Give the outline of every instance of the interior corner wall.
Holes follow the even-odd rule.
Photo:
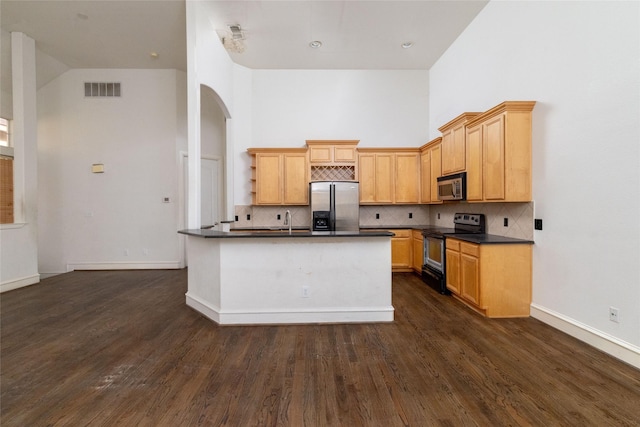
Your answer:
[[[639,150],[640,132],[640,70],[639,61],[640,25],[639,2],[496,2],[491,1],[430,70],[430,129],[434,137],[438,127],[465,111],[484,111],[505,100],[537,100],[533,115],[533,187],[535,218],[543,219],[544,230],[534,232],[533,289],[533,307],[571,326],[630,348],[637,355],[640,348],[640,220],[640,154]],[[620,309],[620,323],[609,321],[609,306]]]
[[[73,69],[53,80],[38,91],[39,236],[38,241],[40,273],[55,274],[75,269],[176,268],[180,265],[178,225],[179,163],[177,146],[184,140],[184,112],[178,110],[184,103],[184,79],[177,70]],[[122,92],[121,98],[84,98],[84,82],[121,82]],[[104,173],[92,173],[92,164],[104,164]]]

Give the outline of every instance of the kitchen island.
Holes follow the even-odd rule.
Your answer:
[[[391,233],[386,231],[320,232],[297,231],[261,232],[224,232],[200,229],[179,231],[187,236],[188,280],[187,305],[219,324],[290,324],[313,323],[380,322],[393,322],[394,310],[391,301]]]

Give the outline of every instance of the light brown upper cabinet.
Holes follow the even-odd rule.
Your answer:
[[[420,203],[425,203],[429,204],[442,203],[438,200],[437,193],[437,179],[441,174],[441,142],[442,138],[438,137],[424,145],[420,148],[421,164],[420,177],[421,175],[421,188]]]
[[[399,204],[416,204],[420,202],[420,153],[418,149],[408,149],[405,151],[395,153],[395,183],[394,187],[395,193],[394,203]]]
[[[472,201],[523,202],[532,200],[531,182],[531,145],[532,111],[535,105],[535,101],[507,101],[476,117],[468,123],[466,128],[467,200]]]
[[[261,148],[250,148],[249,152],[252,156],[252,204],[257,205],[308,205],[308,175],[309,171],[307,149],[283,149]]]
[[[309,159],[311,164],[321,163],[328,164],[355,163],[357,159],[356,148],[359,140],[307,140],[306,143],[309,148]]]
[[[369,151],[364,152],[358,150],[360,193],[360,204],[392,204],[394,199],[393,191],[394,187],[393,179],[394,171],[394,158],[393,153]]]
[[[408,204],[419,203],[420,195],[420,154],[419,149],[411,148],[373,148],[369,149],[359,149],[358,154],[360,190],[360,203],[365,204]]]
[[[360,140],[306,140],[309,152],[310,176],[311,181],[336,180],[342,181],[349,180],[357,180],[358,174],[357,170],[358,166],[356,147]]]
[[[456,172],[460,172],[464,171],[466,167],[465,163],[466,159],[465,150],[465,136],[466,138],[465,126],[469,121],[480,114],[476,112],[467,112],[460,115],[438,129],[442,134],[442,175],[448,175]]]

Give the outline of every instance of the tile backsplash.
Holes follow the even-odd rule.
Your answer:
[[[526,202],[524,203],[456,203],[437,205],[431,205],[429,215],[429,224],[446,227],[452,227],[454,214],[459,212],[462,213],[475,213],[484,214],[486,219],[487,233],[490,234],[529,240],[533,240],[533,226],[534,202]],[[504,218],[508,218],[508,226],[504,227]]]
[[[485,214],[487,225],[487,232],[491,234],[528,240],[533,240],[533,215],[534,211],[533,202],[524,203],[450,203],[439,205],[394,205],[360,206],[360,226],[375,227],[435,225],[445,227],[453,227],[453,215],[459,212]],[[297,227],[310,227],[310,212],[308,206],[263,206],[237,205],[234,210],[238,220],[232,224],[232,228],[260,227],[269,227],[284,226],[285,213],[288,208],[292,215],[292,226]],[[508,218],[508,226],[504,227],[504,218]]]
[[[239,220],[233,224],[231,228],[260,227],[274,227],[283,225],[285,212],[288,208],[292,215],[292,226],[297,227],[310,227],[310,208],[306,206],[257,206],[237,205],[234,211]],[[382,206],[360,206],[360,225],[368,227],[379,226],[387,227],[396,225],[401,226],[414,225],[418,226],[429,224],[429,207],[425,205],[406,205]]]

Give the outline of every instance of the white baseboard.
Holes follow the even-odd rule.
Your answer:
[[[40,282],[40,274],[34,275],[16,279],[14,279],[1,283],[0,284],[0,293],[20,288],[35,284]]]
[[[67,272],[78,270],[127,270],[150,269],[180,269],[180,261],[161,261],[157,262],[97,262],[74,262],[67,264]]]
[[[41,280],[43,280],[52,277],[62,274],[66,274],[66,270],[65,272],[40,272],[40,276]]]
[[[640,369],[640,348],[617,338],[609,335],[561,314],[535,304],[531,304],[531,317],[535,318],[606,353],[635,367]]]
[[[199,298],[186,293],[186,304],[206,317],[221,325],[296,324],[337,323],[369,323],[394,322],[394,307],[369,308],[364,309],[352,308],[347,309],[311,310],[307,311],[295,310],[252,311],[246,310],[222,311]]]

